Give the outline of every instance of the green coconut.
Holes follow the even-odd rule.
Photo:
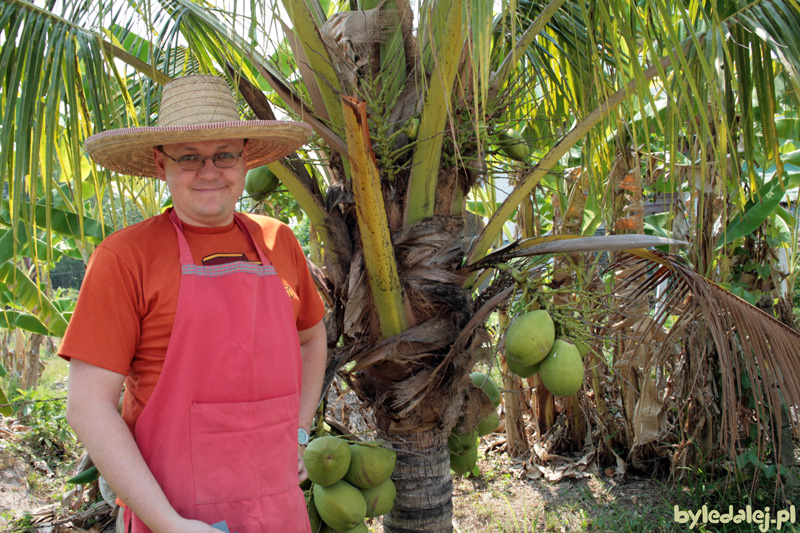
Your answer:
[[[499,138],[499,146],[504,153],[511,158],[520,161],[526,161],[530,156],[530,146],[528,145],[520,132],[509,127],[508,129],[501,131]]]
[[[315,533],[321,530],[322,524],[322,520],[317,510],[314,502],[313,493],[307,499],[306,503],[307,505],[307,510],[312,533]]]
[[[369,533],[369,530],[365,522],[362,522],[355,527],[351,529],[343,530],[335,530],[331,529],[330,532],[341,533]]]
[[[483,436],[492,433],[496,430],[500,423],[500,418],[499,414],[495,410],[483,418],[479,423],[477,427],[477,431],[479,436]]]
[[[582,359],[577,347],[571,342],[561,339],[557,339],[550,353],[541,363],[540,374],[543,385],[555,396],[570,396],[578,392],[583,382],[584,374],[584,368]]]
[[[280,184],[280,181],[274,173],[266,166],[261,166],[252,169],[247,172],[245,180],[245,190],[250,197],[257,201],[261,201],[269,194],[275,191]]]
[[[481,372],[472,372],[470,375],[473,384],[482,389],[495,407],[499,406],[501,399],[501,393],[497,384],[487,375]]]
[[[377,486],[360,490],[367,504],[367,517],[370,518],[388,513],[394,505],[396,497],[396,488],[394,482],[390,479],[388,479]]]
[[[518,317],[509,325],[505,335],[505,345],[507,361],[521,369],[521,367],[529,367],[539,362],[547,356],[553,346],[555,338],[555,328],[551,316],[544,310],[535,310]]]
[[[303,458],[309,477],[314,484],[324,486],[332,485],[342,479],[348,471],[351,458],[351,452],[349,442],[333,436],[326,436],[313,439],[307,446],[304,452]]]
[[[415,140],[418,134],[419,129],[420,121],[418,117],[411,117],[406,123],[403,129],[403,131],[411,141]]]
[[[512,361],[507,359],[507,364],[510,371],[522,378],[527,378],[532,376],[539,372],[541,362],[538,362],[532,365],[520,365]]]
[[[573,341],[580,354],[582,358],[585,358],[588,353],[589,353],[590,349],[589,345],[588,345],[583,341],[577,339]]]
[[[450,454],[450,466],[452,470],[459,474],[463,475],[473,470],[477,462],[478,451],[477,444],[467,450],[462,454]]]
[[[464,454],[470,447],[475,447],[478,436],[478,431],[477,428],[465,434],[462,434],[452,430],[448,438],[448,447],[451,453],[460,454]]]
[[[385,447],[379,442],[350,444],[351,454],[350,465],[344,479],[360,489],[364,489],[380,485],[390,477],[396,464],[397,456],[395,451]]]
[[[321,518],[326,524],[338,531],[346,531],[356,527],[363,522],[367,511],[365,499],[359,490],[348,482],[341,480],[329,486],[314,485],[314,502]]]

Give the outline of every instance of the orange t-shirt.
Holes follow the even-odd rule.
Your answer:
[[[67,359],[74,358],[126,376],[123,400],[123,417],[133,432],[137,420],[154,389],[164,363],[177,305],[180,280],[180,265],[177,235],[167,212],[114,233],[101,243],[90,258],[75,310],[59,350],[59,355]],[[277,220],[264,216],[243,215],[245,223],[266,257],[274,266],[290,297],[298,331],[307,329],[317,324],[324,317],[324,306],[310,275],[303,251],[289,227]],[[223,228],[196,227],[183,224],[184,233],[197,265],[240,260],[259,261],[255,248],[234,222]]]

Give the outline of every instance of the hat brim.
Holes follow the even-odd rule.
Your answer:
[[[229,139],[247,139],[247,169],[254,168],[280,159],[290,154],[305,144],[313,131],[311,127],[303,122],[288,121],[249,120],[177,126],[124,128],[102,132],[91,136],[85,140],[84,146],[91,159],[104,167],[125,175],[148,177],[158,177],[152,151],[153,147],[171,144]]]

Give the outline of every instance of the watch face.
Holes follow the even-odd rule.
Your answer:
[[[298,442],[300,445],[304,445],[308,443],[310,439],[310,437],[307,431],[302,428],[298,428]]]

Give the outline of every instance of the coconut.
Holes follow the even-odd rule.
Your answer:
[[[367,504],[367,517],[370,518],[388,513],[393,507],[396,496],[396,489],[395,485],[391,479],[388,479],[377,486],[360,490]]]
[[[327,436],[314,439],[309,443],[304,452],[303,459],[310,479],[317,485],[326,486],[332,485],[342,479],[349,469],[351,454],[350,446],[347,441],[333,436]]]
[[[495,410],[483,418],[479,423],[477,429],[478,435],[481,436],[487,435],[494,432],[500,424],[500,419],[499,415]]]
[[[573,341],[580,354],[582,358],[585,358],[588,353],[589,353],[590,349],[589,345],[587,345],[584,341],[577,339]]]
[[[464,434],[453,431],[452,430],[448,438],[448,447],[451,453],[460,454],[464,454],[470,447],[475,447],[478,436],[478,429],[474,429],[468,433]]]
[[[280,184],[279,180],[271,170],[266,166],[261,166],[252,169],[247,172],[245,180],[245,190],[247,194],[257,201],[263,200],[267,195],[275,191]]]
[[[563,339],[557,339],[550,353],[542,362],[540,368],[540,375],[543,385],[555,396],[570,396],[576,393],[581,387],[584,376],[584,368],[582,359],[577,347],[573,343]]]
[[[551,316],[544,310],[536,310],[517,317],[509,326],[505,335],[505,345],[507,361],[519,367],[529,367],[539,362],[547,356],[553,345],[555,338],[555,328]]]
[[[522,378],[527,378],[532,376],[539,372],[541,362],[526,366],[517,364],[512,361],[507,359],[507,365],[510,371]]]
[[[477,448],[477,443],[463,453],[464,454],[450,454],[450,466],[452,470],[459,474],[465,474],[473,470],[477,462],[477,457],[478,453]]]
[[[495,407],[499,406],[501,399],[501,394],[498,385],[487,375],[481,372],[474,372],[469,375],[473,383],[473,384],[482,389]]]
[[[351,453],[350,465],[344,479],[360,489],[364,489],[380,485],[390,477],[396,464],[397,456],[394,450],[384,447],[378,442],[369,442],[350,445]]]
[[[521,134],[521,133],[514,129],[509,128],[500,132],[499,144],[504,153],[513,159],[520,161],[526,161],[530,155],[530,148]]]
[[[331,529],[330,532],[333,533],[369,533],[369,530],[365,522],[362,522],[355,527],[351,529],[345,530],[335,530]],[[324,531],[320,533],[327,533],[327,530],[322,530]]]
[[[335,530],[344,531],[357,527],[364,519],[366,515],[366,502],[360,491],[348,482],[341,480],[329,486],[314,485],[314,502],[322,520]]]
[[[311,532],[316,532],[320,530],[322,526],[322,520],[317,510],[314,502],[313,493],[307,498],[306,505],[307,503],[307,511],[309,516],[309,520],[311,527]]]
[[[406,123],[404,127],[403,131],[411,141],[415,140],[418,134],[419,129],[420,121],[418,117],[411,117]]]

